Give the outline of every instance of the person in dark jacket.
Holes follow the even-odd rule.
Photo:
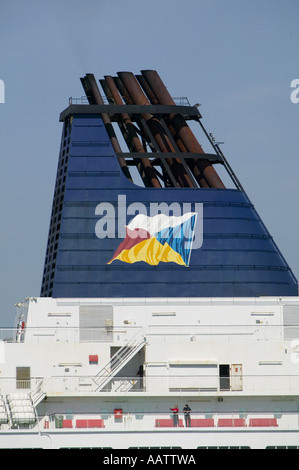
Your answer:
[[[185,425],[186,427],[190,427],[191,425],[191,416],[190,418],[191,409],[187,403],[183,409],[185,420]]]

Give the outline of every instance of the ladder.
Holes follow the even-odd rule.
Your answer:
[[[140,340],[140,335],[141,331],[138,331],[130,341],[129,341],[123,346],[115,353],[101,370],[93,379],[95,386],[95,390],[93,391],[98,391],[104,388],[109,382],[129,361],[133,357],[142,349],[146,342],[146,338],[144,337]]]

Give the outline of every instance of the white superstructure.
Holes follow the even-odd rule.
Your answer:
[[[16,325],[13,332],[3,331],[0,346],[1,395],[0,406],[0,447],[77,448],[91,447],[119,449],[154,447],[192,449],[207,447],[234,447],[261,448],[299,445],[299,297],[279,298],[260,298],[187,298],[77,299],[29,298],[17,305]],[[186,427],[183,410],[186,403],[191,407],[191,427]],[[173,427],[172,409],[176,403],[179,408],[179,427]]]

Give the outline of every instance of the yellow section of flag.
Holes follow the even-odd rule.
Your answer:
[[[153,238],[147,239],[139,243],[130,249],[128,250],[124,250],[116,257],[113,260],[117,259],[124,262],[132,264],[133,263],[143,261],[151,265],[158,265],[160,261],[163,262],[174,262],[180,265],[186,265],[182,258],[180,254],[176,252],[166,243],[163,246],[154,236]]]

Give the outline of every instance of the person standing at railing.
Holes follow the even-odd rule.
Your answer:
[[[190,414],[192,410],[191,409],[187,403],[183,409],[185,420],[185,425],[186,427],[190,427],[191,425],[191,419]]]
[[[173,423],[174,427],[178,427],[179,420],[178,419],[179,409],[177,404],[173,407],[175,408],[170,408],[170,409],[173,413]]]

